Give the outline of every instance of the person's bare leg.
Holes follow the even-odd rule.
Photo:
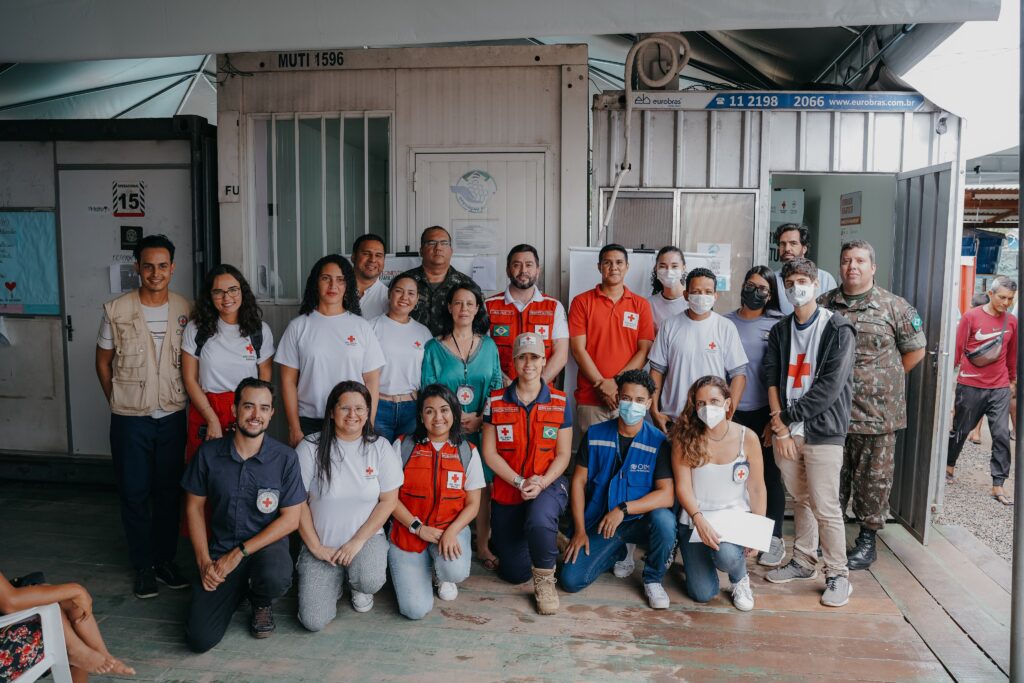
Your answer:
[[[481,492],[481,500],[479,510],[475,522],[475,527],[477,535],[476,552],[477,558],[482,562],[494,561],[498,558],[490,551],[489,542],[491,530],[490,517],[490,508],[491,498],[490,491],[491,485],[486,485]]]
[[[89,646],[79,637],[66,615],[62,614],[62,622],[68,658],[71,669],[73,681],[80,683],[87,681],[89,673],[101,674],[110,672],[112,665],[107,655]]]
[[[104,672],[125,675],[134,675],[135,671],[119,659],[111,655],[104,642],[97,623],[93,614],[89,614],[82,620],[82,610],[72,601],[68,600],[60,603],[65,621],[74,630],[75,634],[86,646],[103,655],[108,667]]]
[[[976,444],[981,443],[982,435],[981,433],[984,417],[979,421],[975,428],[969,433],[968,438],[969,441]]]

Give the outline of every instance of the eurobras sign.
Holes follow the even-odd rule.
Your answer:
[[[738,91],[718,92],[689,92],[641,91],[632,93],[634,109],[680,110],[763,110],[909,112],[921,110],[926,107],[926,99],[917,92],[783,92],[767,91],[745,92]]]

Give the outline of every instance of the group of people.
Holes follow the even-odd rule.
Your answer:
[[[734,606],[749,611],[755,604],[746,560],[756,552],[722,540],[704,513],[733,509],[769,517],[774,525],[770,547],[756,556],[772,583],[817,579],[819,542],[826,576],[821,603],[838,608],[850,599],[849,570],[868,567],[875,558],[875,533],[886,524],[896,431],[905,426],[904,379],[925,353],[921,317],[906,301],[874,284],[875,250],[863,240],[842,245],[839,284],[807,258],[808,228],[788,223],[776,232],[784,265],[779,273],[758,265],[744,275],[739,309],[720,316],[716,276],[704,268],[687,269],[682,251],[669,245],[658,252],[649,299],[625,287],[629,251],[612,243],[599,250],[600,284],[564,305],[540,291],[541,260],[534,246],[517,244],[507,256],[508,288],[486,299],[472,279],[451,267],[452,239],[444,227],[429,227],[421,236],[422,265],[383,283],[385,241],[371,234],[356,240],[351,258],[328,254],[311,267],[298,313],[276,344],[245,277],[226,264],[209,271],[194,306],[168,289],[174,270],[174,246],[163,236],[146,236],[135,251],[142,287],[106,303],[97,346],[97,372],[113,413],[109,434],[138,598],[191,585],[174,563],[183,490],[185,521],[199,571],[186,627],[189,648],[204,652],[220,641],[240,600],[250,601],[252,635],[265,638],[274,631],[272,602],[287,592],[297,569],[299,621],[312,632],[328,625],[346,588],[356,612],[369,611],[389,572],[401,614],[414,620],[430,613],[434,599],[455,600],[473,555],[509,583],[533,582],[537,612],[552,615],[559,607],[558,589],[577,593],[609,570],[624,578],[634,571],[636,545],[645,548],[643,579],[646,600],[656,610],[670,606],[662,581],[679,547],[689,596],[704,603],[720,593],[718,570],[728,574]],[[578,367],[574,413],[556,384],[571,352]],[[795,538],[788,564],[782,529],[786,489],[794,499]],[[278,390],[288,426],[286,444],[267,436]],[[849,553],[845,544],[844,513],[850,500],[862,531]],[[288,539],[296,530],[301,541],[296,563]],[[271,383],[272,361],[278,365],[279,383]]]

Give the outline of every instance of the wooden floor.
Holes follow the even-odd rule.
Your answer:
[[[271,639],[258,641],[247,635],[247,613],[239,611],[224,641],[211,652],[195,656],[185,649],[181,636],[189,592],[163,590],[157,599],[135,600],[114,492],[108,489],[0,482],[4,510],[0,530],[0,570],[9,577],[42,569],[50,582],[79,581],[90,590],[109,648],[139,670],[137,679],[168,681],[507,681],[649,681],[770,679],[779,681],[802,680],[938,681],[943,680],[1005,680],[1005,658],[987,656],[978,645],[1008,654],[1008,602],[999,595],[1002,568],[963,566],[970,540],[937,534],[942,541],[923,549],[900,529],[889,528],[880,560],[872,571],[853,573],[854,596],[844,609],[823,608],[818,601],[823,581],[775,586],[763,581],[763,568],[751,565],[756,608],[752,613],[737,612],[724,592],[709,605],[699,606],[682,595],[680,565],[674,565],[665,583],[673,602],[670,611],[651,611],[643,601],[639,566],[631,579],[619,580],[608,574],[579,595],[562,595],[562,610],[556,617],[537,617],[527,588],[506,585],[477,565],[454,603],[437,603],[428,618],[415,624],[398,615],[388,586],[378,596],[372,613],[356,614],[344,599],[337,620],[317,635],[305,632],[296,620],[294,592],[276,604],[278,631]],[[191,554],[183,543],[178,559],[194,573]],[[964,588],[963,571],[974,581],[973,592]],[[953,606],[941,604],[931,593],[937,592]]]

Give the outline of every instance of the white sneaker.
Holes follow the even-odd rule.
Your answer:
[[[458,595],[458,588],[456,584],[452,582],[441,582],[438,587],[437,594],[439,599],[445,601],[452,601],[456,599]]]
[[[354,610],[360,613],[365,613],[371,610],[374,604],[374,598],[373,594],[369,594],[358,592],[354,590],[352,592],[351,603]]]
[[[670,598],[660,583],[648,583],[643,586],[649,605],[653,609],[667,609],[670,605]]]
[[[626,548],[627,553],[624,559],[615,563],[613,570],[614,576],[621,579],[629,577],[635,569],[635,561],[634,557],[636,545],[627,543]]]
[[[735,607],[741,611],[751,611],[754,606],[754,600],[750,583],[749,574],[732,586],[732,600]]]

